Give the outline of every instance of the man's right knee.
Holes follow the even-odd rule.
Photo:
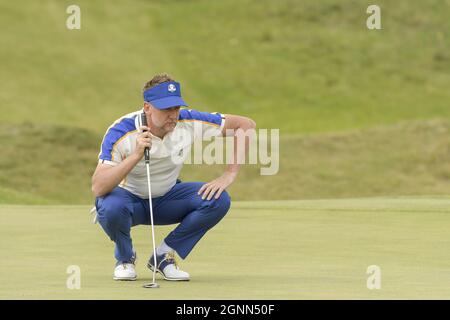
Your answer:
[[[127,218],[131,213],[126,203],[122,199],[115,197],[106,196],[100,204],[100,207],[98,208],[99,220],[102,220],[109,226],[119,225],[122,220]]]

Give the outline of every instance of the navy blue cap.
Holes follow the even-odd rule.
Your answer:
[[[173,107],[182,106],[188,106],[181,97],[181,93],[180,84],[174,81],[169,82],[164,82],[146,90],[143,94],[144,101],[151,103],[155,107],[159,109],[165,109]]]

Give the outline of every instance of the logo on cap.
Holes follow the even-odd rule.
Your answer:
[[[168,87],[168,91],[171,92],[175,92],[176,90],[176,86],[173,84],[169,84]]]

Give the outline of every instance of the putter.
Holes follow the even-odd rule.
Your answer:
[[[149,196],[149,206],[151,226],[152,239],[153,251],[154,263],[153,274],[153,278],[151,283],[143,285],[144,288],[159,288],[159,285],[157,284],[155,279],[157,266],[156,259],[155,237],[154,234],[154,224],[153,219],[152,200],[151,185],[150,176],[150,156],[149,151],[150,151],[148,147],[146,147],[144,153],[145,157],[145,161],[147,173],[147,177]],[[147,120],[144,111],[141,115],[141,124],[147,126]]]

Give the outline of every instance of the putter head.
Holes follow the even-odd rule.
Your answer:
[[[155,282],[153,283],[151,283],[143,285],[144,288],[159,288],[159,285]]]

